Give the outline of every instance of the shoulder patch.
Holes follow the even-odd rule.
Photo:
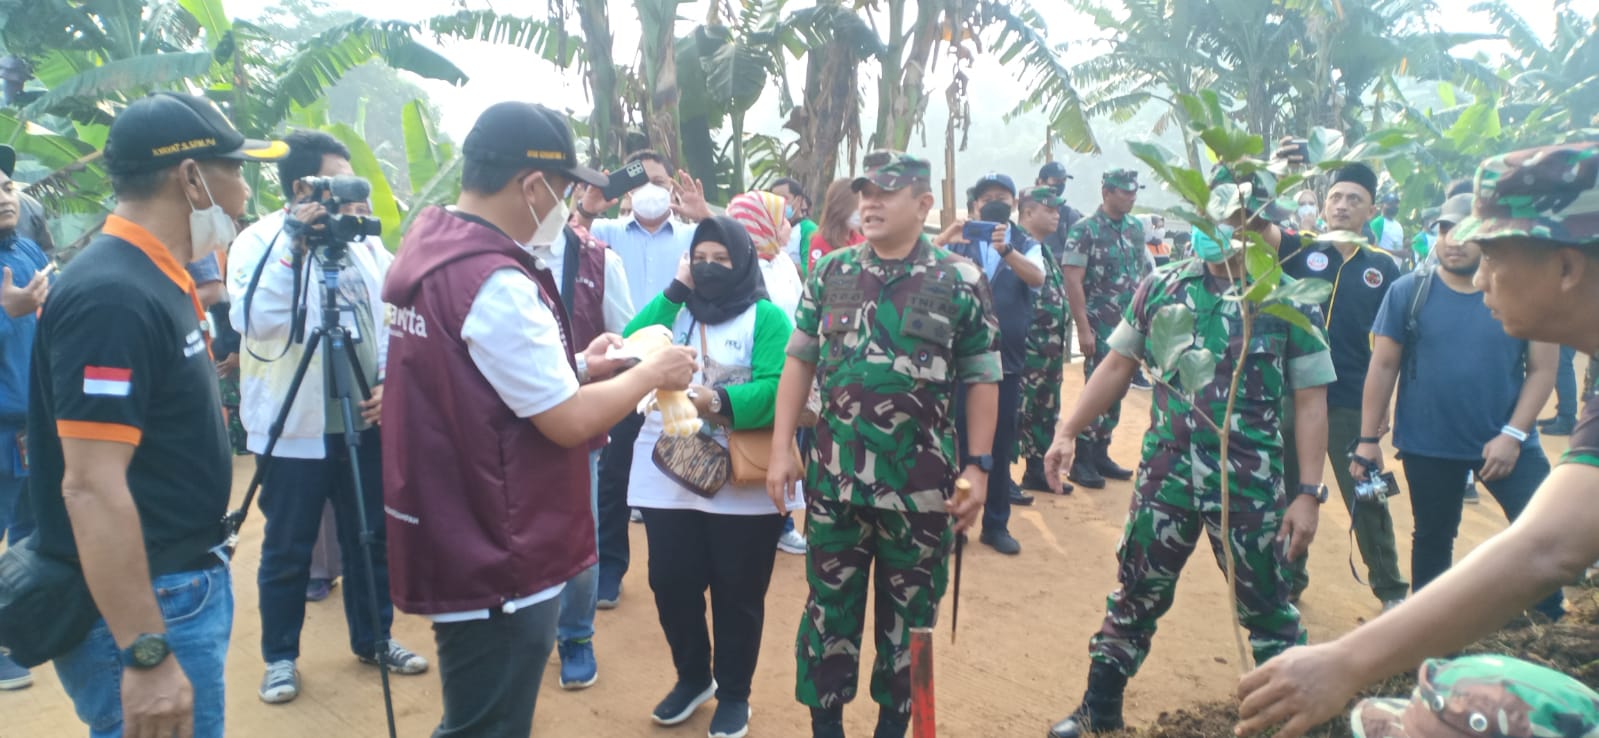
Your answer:
[[[1381,271],[1374,267],[1366,269],[1363,274],[1364,283],[1371,288],[1376,288],[1381,286],[1384,282],[1385,278]]]

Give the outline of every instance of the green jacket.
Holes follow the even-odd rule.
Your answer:
[[[731,409],[733,430],[766,428],[772,425],[775,413],[776,390],[786,358],[785,350],[792,331],[792,324],[782,309],[764,298],[753,305],[756,312],[751,359],[751,378],[748,382],[724,387]],[[671,301],[663,292],[646,304],[626,326],[624,336],[629,336],[646,326],[659,325],[674,331],[684,304]],[[687,345],[699,349],[698,332],[687,340]]]

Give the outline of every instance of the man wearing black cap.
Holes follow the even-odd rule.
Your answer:
[[[1277,247],[1286,273],[1295,278],[1323,279],[1335,287],[1322,312],[1338,379],[1328,388],[1328,453],[1343,500],[1353,519],[1355,536],[1373,593],[1386,610],[1398,604],[1410,589],[1400,570],[1392,518],[1385,500],[1356,498],[1355,481],[1348,473],[1348,455],[1359,435],[1365,379],[1371,356],[1371,330],[1381,304],[1402,269],[1389,255],[1365,243],[1344,239],[1311,242],[1301,234],[1287,234],[1273,224],[1285,215],[1268,202],[1260,216],[1272,224],[1261,230],[1266,240]],[[1365,164],[1353,163],[1335,171],[1324,201],[1323,214],[1330,234],[1359,233],[1375,212],[1376,174]],[[1294,600],[1308,587],[1307,557],[1292,562]],[[1298,479],[1298,459],[1292,453],[1285,457],[1285,478]],[[1283,424],[1286,448],[1297,441],[1291,416]]]
[[[934,242],[978,264],[989,280],[995,312],[999,317],[1003,377],[999,386],[999,422],[993,441],[993,471],[988,478],[987,497],[980,540],[1003,554],[1019,554],[1021,546],[1008,531],[1011,503],[1030,505],[1033,500],[1014,485],[1011,474],[1028,330],[1033,319],[1033,290],[1044,286],[1043,247],[1012,221],[1016,194],[1013,180],[1005,174],[993,173],[982,176],[969,192],[968,208],[982,221],[999,224],[987,240],[967,241],[962,235],[964,222],[956,222]],[[957,394],[957,427],[964,427],[964,394]]]
[[[1058,259],[1064,248],[1065,238],[1071,227],[1082,217],[1082,213],[1065,202],[1066,181],[1073,178],[1067,171],[1063,163],[1052,160],[1041,167],[1034,185],[1050,188],[1062,202],[1058,207],[1060,221],[1052,238],[1046,239],[1045,244],[1055,255]]]
[[[56,672],[79,716],[99,734],[222,736],[223,732],[223,671],[232,623],[231,583],[223,554],[225,512],[231,485],[231,457],[201,305],[184,266],[228,244],[249,196],[241,164],[282,157],[284,144],[247,141],[206,98],[163,93],[132,102],[116,117],[108,133],[105,158],[118,204],[96,237],[54,286],[39,322],[30,392],[28,447],[32,463],[30,494],[39,529],[32,538],[40,554],[79,563],[101,617],[81,643],[53,660]]]
[[[445,710],[435,737],[530,734],[543,668],[554,645],[562,585],[596,562],[587,444],[610,428],[654,388],[685,390],[695,366],[691,348],[674,347],[656,352],[614,380],[586,383],[609,376],[621,365],[606,353],[621,342],[615,334],[602,334],[585,349],[573,345],[573,327],[553,276],[529,247],[560,237],[567,222],[563,194],[578,181],[604,187],[606,176],[577,164],[570,126],[561,115],[543,106],[510,102],[492,106],[482,114],[463,144],[462,193],[454,208],[429,208],[416,218],[390,271],[382,295],[393,308],[383,415],[384,477],[392,594],[397,608],[433,619]]]

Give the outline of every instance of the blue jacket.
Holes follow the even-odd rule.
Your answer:
[[[28,401],[28,386],[32,351],[37,321],[35,313],[13,318],[0,311],[0,430],[20,430],[25,426]],[[31,240],[14,235],[0,237],[0,266],[11,268],[13,284],[24,287],[34,278],[36,271],[44,267],[48,261],[39,246]]]

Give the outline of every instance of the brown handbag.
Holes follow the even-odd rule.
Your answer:
[[[732,481],[736,484],[765,484],[774,441],[772,428],[751,430],[730,431],[728,435],[728,448],[732,464]],[[798,466],[801,462],[798,446],[794,438],[788,438],[787,443],[791,455]]]

